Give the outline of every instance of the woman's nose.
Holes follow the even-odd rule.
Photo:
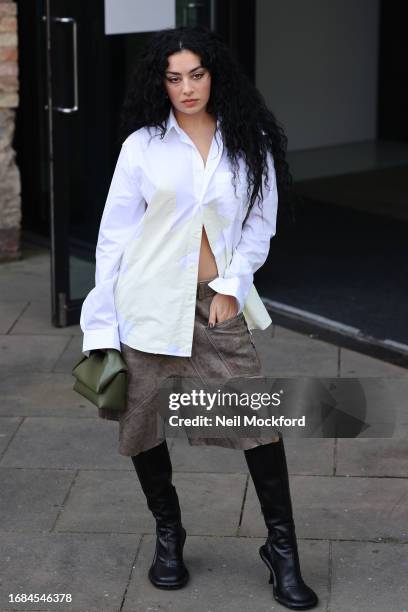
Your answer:
[[[189,94],[191,94],[193,90],[191,82],[189,80],[185,80],[184,82],[183,80],[183,91],[184,95]]]

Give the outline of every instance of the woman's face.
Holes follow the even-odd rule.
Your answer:
[[[165,75],[165,87],[171,103],[179,111],[188,114],[194,114],[205,109],[210,96],[211,84],[211,77],[208,69],[201,66],[201,57],[190,51],[185,49],[168,56],[168,66]],[[185,102],[188,100],[194,100],[191,102]]]

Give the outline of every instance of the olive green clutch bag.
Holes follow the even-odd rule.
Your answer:
[[[98,350],[91,351],[89,357],[82,355],[71,371],[76,380],[73,389],[98,407],[99,417],[114,420],[118,420],[121,413],[125,412],[127,400],[127,366],[120,352],[116,349]]]

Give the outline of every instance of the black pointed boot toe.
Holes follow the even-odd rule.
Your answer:
[[[176,589],[181,588],[189,581],[189,573],[184,563],[183,556],[183,550],[186,538],[186,533],[181,521],[181,512],[177,493],[172,481],[172,467],[166,440],[160,444],[131,458],[147,500],[147,504],[156,521],[156,548],[152,564],[148,572],[148,578],[155,587],[166,589]]]
[[[315,592],[304,581],[301,574],[294,520],[293,516],[286,459],[282,436],[279,441],[263,445],[244,451],[245,456],[260,504],[265,523],[268,529],[268,537],[265,544],[259,550],[260,555],[270,572],[270,582],[273,586],[273,595],[276,601],[289,608],[296,610],[305,610],[315,607],[319,601]]]

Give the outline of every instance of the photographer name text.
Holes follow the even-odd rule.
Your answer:
[[[296,426],[305,427],[305,415],[298,418],[289,418],[282,415],[278,417],[275,416],[263,418],[256,415],[251,416],[243,415],[236,415],[232,417],[220,416],[211,417],[202,415],[191,417],[181,417],[177,415],[171,415],[168,420],[170,426],[201,427],[229,427],[252,426],[259,427]]]

